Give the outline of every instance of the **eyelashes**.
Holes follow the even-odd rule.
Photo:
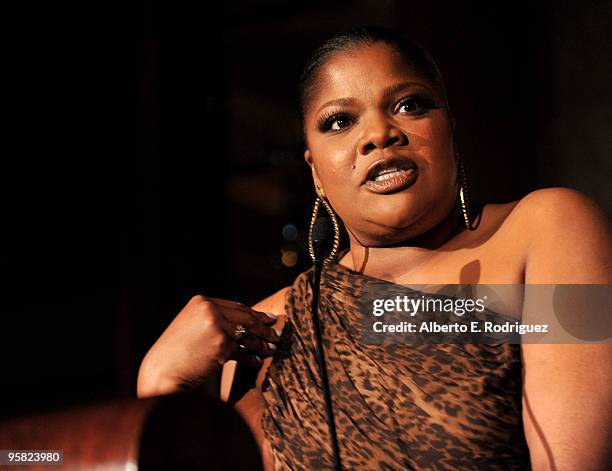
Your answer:
[[[345,113],[338,113],[330,112],[321,116],[317,121],[317,129],[321,132],[326,132],[330,130],[336,121],[341,122],[346,122],[352,119],[349,114]],[[341,126],[342,129],[347,126]]]
[[[425,94],[413,93],[399,101],[395,107],[394,112],[398,112],[402,107],[410,108],[404,114],[415,116],[419,116],[425,114],[430,110],[439,108],[431,98]],[[330,111],[319,118],[316,125],[319,132],[339,131],[349,126],[355,120],[350,114],[345,112],[338,112]],[[332,129],[335,123],[339,124],[337,129]]]
[[[410,106],[414,109],[408,113],[415,115],[418,115],[426,113],[429,110],[438,108],[432,99],[426,95],[417,94],[413,94],[403,99],[398,103],[398,107],[405,106]]]

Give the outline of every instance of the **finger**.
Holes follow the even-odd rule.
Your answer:
[[[241,363],[243,363],[253,367],[260,367],[263,363],[263,358],[255,353],[250,351],[247,348],[237,347],[231,359],[236,360]]]
[[[261,357],[267,357],[273,355],[278,349],[277,345],[271,342],[267,342],[260,339],[250,335],[248,335],[235,342],[238,346],[244,349],[260,356]]]
[[[275,324],[278,318],[277,314],[256,310],[255,310],[239,302],[235,301],[227,300],[219,298],[206,298],[218,306],[222,308],[232,308],[240,312],[248,313],[253,316],[261,322],[266,325],[271,325]]]
[[[251,336],[247,336],[238,342],[239,345],[243,345],[246,349],[255,353],[263,357],[267,357],[273,355],[277,351],[278,347],[277,345],[271,342],[267,342],[260,339],[256,337]]]
[[[219,326],[229,338],[237,344],[241,344],[245,346],[249,349],[261,355],[268,356],[272,355],[277,350],[277,346],[273,343],[279,341],[279,338],[274,330],[258,324],[253,327],[247,327],[243,325],[245,332],[241,334],[238,328],[238,325],[228,321],[223,315],[218,315],[218,320]],[[271,330],[274,337],[274,342],[269,341],[253,334],[250,329],[258,330],[265,329]]]
[[[237,301],[229,300],[220,298],[210,297],[206,297],[206,299],[220,306],[227,307],[233,307],[238,309],[242,308],[243,309],[248,309],[248,306],[244,305],[244,304]]]
[[[241,337],[236,335],[236,327],[240,325],[244,326],[248,333],[258,337],[267,342],[278,343],[280,338],[274,329],[267,325],[262,324],[257,317],[253,316],[252,313],[237,310],[229,308],[218,308],[221,315],[230,325],[227,324],[221,325],[226,327],[226,331],[234,340],[238,340]]]
[[[269,312],[250,309],[250,313],[251,313],[257,317],[263,324],[268,325],[274,325],[277,321],[279,316],[276,314]]]

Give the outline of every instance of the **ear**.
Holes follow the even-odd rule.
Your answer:
[[[309,149],[306,149],[304,153],[304,158],[308,165],[310,166],[312,174],[313,182],[315,186],[315,190],[317,187],[321,188],[322,186],[319,178],[312,158],[312,154]]]
[[[304,153],[304,158],[308,165],[312,168],[313,163],[312,160],[312,155],[309,149],[306,149]]]

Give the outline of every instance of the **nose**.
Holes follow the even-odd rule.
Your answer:
[[[359,151],[361,155],[366,155],[377,149],[383,149],[387,147],[395,145],[400,146],[408,145],[409,141],[408,136],[405,132],[394,125],[382,112],[369,118],[358,146]]]

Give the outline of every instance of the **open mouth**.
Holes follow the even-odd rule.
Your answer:
[[[412,159],[405,157],[395,157],[378,161],[371,166],[368,172],[364,185],[373,192],[383,194],[392,193],[403,190],[414,184],[418,177],[418,167]]]

